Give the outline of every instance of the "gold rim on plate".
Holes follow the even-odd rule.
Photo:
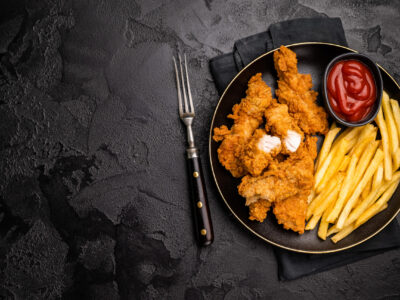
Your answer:
[[[264,57],[274,52],[280,48],[276,48],[261,55],[255,59],[246,66],[241,70],[235,76],[230,82],[219,99],[213,115],[210,128],[209,143],[209,157],[211,169],[213,175],[214,181],[216,185],[220,195],[230,211],[240,223],[252,233],[263,240],[275,246],[288,250],[296,252],[312,254],[321,254],[337,252],[345,250],[351,248],[360,244],[366,241],[374,236],[383,230],[397,215],[400,211],[400,206],[392,217],[379,229],[367,237],[362,240],[345,247],[340,248],[332,250],[315,251],[311,250],[301,250],[285,246],[272,241],[263,236],[255,231],[242,221],[239,217],[230,206],[223,195],[218,184],[213,165],[211,158],[212,131],[214,123],[215,116],[221,102],[226,92],[237,77],[251,65],[255,62]],[[355,50],[341,45],[331,43],[321,42],[301,42],[303,43],[298,43],[287,45],[285,46],[289,48],[294,46],[305,45],[327,45],[345,49],[355,53],[359,52]],[[385,72],[400,90],[400,86],[392,76],[381,66],[377,64],[381,71]]]

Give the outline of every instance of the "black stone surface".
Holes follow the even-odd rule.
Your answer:
[[[5,299],[255,299],[396,299],[400,297],[400,250],[395,250],[343,267],[290,282],[279,282],[272,248],[243,229],[225,209],[211,180],[207,156],[207,142],[210,120],[218,97],[208,69],[208,59],[231,50],[234,40],[265,30],[269,24],[289,18],[319,16],[341,17],[350,47],[368,54],[400,81],[400,4],[396,1],[299,1],[291,0],[269,1],[158,1],[154,0],[80,1],[43,0],[35,1],[9,0],[0,3],[0,298]],[[177,117],[176,94],[170,58],[178,48],[188,53],[197,117],[194,128],[204,164],[215,233],[215,242],[210,248],[198,249],[192,230],[184,154],[184,130]]]

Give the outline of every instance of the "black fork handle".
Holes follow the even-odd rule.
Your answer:
[[[188,158],[188,164],[189,176],[191,191],[191,197],[193,209],[194,221],[195,232],[197,240],[200,246],[208,246],[213,242],[214,238],[213,228],[212,224],[204,178],[202,170],[201,161],[196,148],[190,148],[187,150]]]

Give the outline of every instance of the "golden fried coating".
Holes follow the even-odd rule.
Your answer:
[[[271,202],[268,201],[264,199],[261,199],[249,205],[249,219],[251,220],[255,220],[261,222],[263,222],[267,216],[267,214],[271,206]]]
[[[284,208],[290,206],[286,204],[276,204],[279,202],[297,195],[309,195],[313,185],[314,178],[313,174],[314,170],[314,160],[316,156],[316,137],[307,136],[305,141],[296,152],[295,152],[284,161],[275,165],[273,169],[271,168],[264,172],[261,176],[255,177],[248,175],[243,178],[241,184],[238,186],[239,194],[246,198],[246,205],[250,205],[261,200],[266,200],[279,206],[277,210],[279,214],[277,217],[279,223],[284,224],[284,226],[296,228],[296,231],[300,232],[303,231],[291,225],[294,217],[303,216],[305,221],[305,211],[302,197],[297,197],[298,201],[298,205],[295,204],[295,200],[291,199],[289,203],[292,210],[286,214],[281,213],[280,207]],[[293,223],[300,224],[302,223],[297,221]]]
[[[283,225],[284,228],[288,230],[292,230],[300,234],[304,234],[305,225],[306,213],[308,205],[307,200],[309,194],[305,192],[287,198],[283,200],[274,203],[273,212],[276,217],[278,223]]]
[[[276,155],[280,153],[281,149],[281,143],[279,137],[273,137],[267,134],[265,130],[261,129],[256,129],[253,135],[243,150],[242,159],[243,164],[247,172],[253,176],[257,176],[261,174],[263,170],[267,167],[270,162]]]
[[[232,109],[233,113],[227,116],[233,120],[233,126],[229,129],[225,125],[214,129],[213,140],[222,142],[218,150],[218,158],[222,165],[235,177],[243,177],[238,187],[239,194],[246,199],[245,205],[249,207],[249,219],[261,222],[265,219],[271,207],[279,224],[282,224],[285,229],[292,230],[300,234],[304,233],[306,213],[310,193],[314,183],[314,161],[317,154],[316,147],[317,137],[310,136],[319,133],[325,134],[328,130],[327,115],[323,108],[316,104],[317,92],[312,90],[312,80],[310,74],[298,74],[296,53],[281,45],[279,50],[274,52],[274,62],[278,75],[278,88],[276,92],[278,101],[272,98],[270,89],[262,79],[260,73],[253,76],[249,81],[246,96],[239,104],[234,105]],[[263,120],[265,116],[265,129],[260,128]]]
[[[280,46],[280,50],[274,52],[274,62],[278,75],[278,89],[276,90],[276,94],[280,103],[287,104],[289,109],[289,113],[293,116],[299,126],[306,134],[327,133],[328,129],[327,115],[324,109],[315,103],[318,93],[312,90],[312,79],[310,74],[299,74],[298,71],[296,54],[292,51],[284,46]]]
[[[301,170],[298,169],[296,165],[288,165],[284,162],[275,165],[275,169],[270,168],[260,176],[254,177],[250,175],[247,175],[243,177],[241,182],[238,187],[239,194],[246,199],[246,204],[255,202],[260,199],[266,199],[271,202],[279,201],[296,194],[298,191],[298,186],[303,178],[297,174],[301,175]],[[285,166],[290,168],[282,168]]]
[[[246,170],[241,160],[241,155],[245,146],[255,130],[259,127],[263,120],[263,115],[266,108],[271,104],[272,100],[271,90],[262,79],[261,73],[258,73],[251,77],[248,83],[248,88],[246,92],[246,97],[242,99],[240,103],[234,105],[232,109],[233,113],[227,116],[235,121],[230,130],[224,125],[219,128],[215,128],[213,139],[216,141],[223,141],[218,149],[218,157],[221,164],[235,177],[240,177],[246,174]]]
[[[282,147],[283,153],[288,154],[297,150],[304,137],[303,131],[298,127],[297,123],[294,118],[290,115],[288,111],[288,107],[286,104],[274,103],[267,108],[265,112],[266,123],[265,127],[267,131],[276,136],[280,137],[282,140]]]

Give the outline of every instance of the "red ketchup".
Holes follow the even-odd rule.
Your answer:
[[[328,97],[331,107],[339,117],[347,121],[354,122],[360,121],[366,117],[371,110],[376,99],[376,88],[374,79],[371,70],[364,64],[357,60],[345,60],[335,63],[329,72],[327,80]]]

